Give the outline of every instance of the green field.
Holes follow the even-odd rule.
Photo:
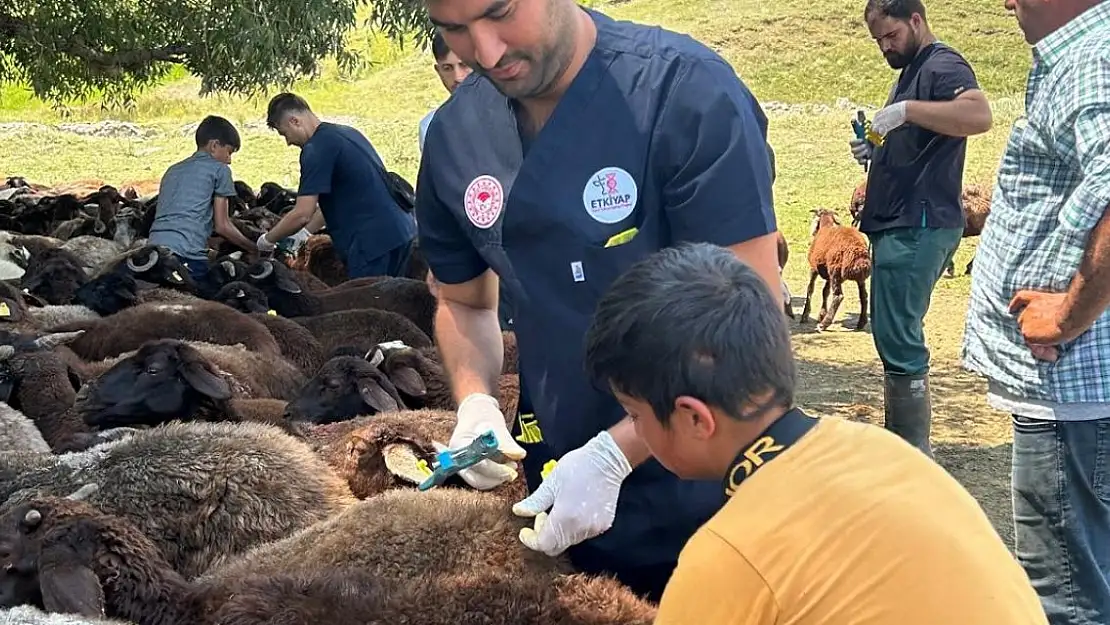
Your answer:
[[[763,103],[770,119],[770,139],[777,153],[776,211],[793,253],[786,270],[799,313],[806,286],[809,210],[821,206],[837,209],[845,223],[851,191],[862,178],[862,169],[849,157],[850,121],[857,105],[881,106],[894,76],[873,43],[862,20],[862,2],[838,0],[633,0],[617,4],[591,3],[613,17],[660,25],[696,37],[724,55]],[[158,178],[169,164],[192,152],[192,126],[209,112],[227,116],[239,126],[246,143],[232,165],[237,177],[256,187],[266,180],[295,186],[298,153],[263,125],[266,99],[198,98],[199,81],[178,73],[174,79],[140,97],[133,111],[103,110],[96,104],[73,104],[62,114],[33,99],[27,90],[11,87],[0,90],[0,123],[0,132],[5,148],[0,155],[0,175],[20,175],[45,185],[96,178],[113,184]],[[976,240],[965,240],[956,260],[958,278],[943,279],[935,294],[926,329],[933,356],[934,440],[939,443],[938,458],[978,497],[1007,541],[1010,537],[1009,486],[1009,418],[985,405],[983,382],[959,370],[958,356],[970,278],[960,275]],[[418,164],[417,127],[419,119],[446,96],[431,67],[431,53],[396,46],[364,30],[350,38],[375,62],[361,76],[341,76],[329,66],[317,80],[294,86],[324,118],[349,123],[365,131],[390,166],[414,182]],[[1015,21],[998,0],[969,0],[930,5],[930,20],[937,37],[965,53],[995,109],[995,129],[971,140],[965,182],[991,183],[1010,125],[1022,109],[1024,83],[1031,57]],[[868,332],[849,332],[859,307],[854,288],[848,288],[837,322],[827,333],[815,334],[812,325],[796,328],[796,352],[801,364],[801,401],[812,410],[882,423],[881,368]],[[109,119],[133,125],[104,124]]]

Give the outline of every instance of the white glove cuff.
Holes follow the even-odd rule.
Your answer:
[[[606,467],[622,480],[630,474],[633,469],[624,453],[607,430],[603,430],[587,443],[587,445],[597,448],[600,458],[606,463]]]
[[[457,415],[459,423],[465,422],[469,424],[474,421],[480,421],[483,416],[488,414],[490,409],[495,410],[500,414],[500,407],[498,401],[490,395],[483,393],[472,393],[466,397],[458,404]]]

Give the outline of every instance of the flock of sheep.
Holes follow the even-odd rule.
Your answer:
[[[218,236],[210,240],[211,280],[199,285],[167,249],[145,244],[158,201],[132,188],[45,189],[11,177],[0,189],[0,567],[0,623],[260,624],[265,623],[438,623],[629,625],[651,623],[656,608],[613,580],[576,573],[566,560],[530,552],[516,537],[527,521],[511,515],[511,503],[524,496],[521,480],[489,492],[472,491],[456,477],[444,488],[419,493],[414,487],[451,433],[456,406],[432,338],[436,301],[418,253],[407,277],[348,279],[325,234],[311,237],[295,258],[257,258],[249,262]],[[853,227],[841,226],[832,211],[816,211],[809,255],[811,278],[802,317],[805,321],[817,274],[827,279],[819,325],[823,330],[837,313],[844,281],[858,281],[866,326],[866,280],[870,273],[866,239]],[[268,182],[256,193],[239,181],[231,218],[249,239],[270,228],[295,201],[290,191]],[[506,331],[504,363],[498,396],[507,419],[514,418],[519,395],[514,335]],[[789,257],[784,238],[780,241],[780,267]]]
[[[425,493],[414,489],[452,431],[456,406],[431,337],[436,302],[419,263],[410,277],[346,280],[324,236],[313,237],[295,259],[260,258],[248,263],[214,237],[211,247],[212,284],[197,284],[168,250],[145,244],[157,199],[106,186],[75,193],[48,192],[13,178],[0,192],[0,277],[0,623],[76,623],[195,624],[328,623],[649,624],[656,609],[613,579],[577,574],[566,560],[532,552],[519,542],[518,533],[530,521],[513,516],[510,505],[525,495],[521,480],[489,492],[473,491],[458,479]],[[242,230],[267,227],[293,205],[288,191],[267,184],[257,196],[241,184],[233,218]],[[514,336],[507,332],[499,400],[511,420],[518,400]]]
[[[811,240],[808,252],[809,278],[800,323],[808,323],[812,297],[817,278],[825,280],[816,328],[823,332],[832,323],[843,300],[843,285],[848,282],[857,283],[860,305],[860,312],[855,329],[862,330],[868,324],[868,296],[866,282],[871,274],[872,265],[868,240],[858,229],[866,195],[866,183],[860,183],[854,191],[849,206],[852,226],[841,225],[834,211],[822,208],[814,209],[811,225]],[[990,211],[991,190],[978,184],[971,184],[964,187],[961,198],[965,219],[963,238],[980,236]],[[785,267],[788,255],[785,239],[780,234],[779,245],[779,260],[780,270]],[[793,319],[790,290],[783,281],[784,311]],[[949,277],[954,276],[954,262],[950,260],[945,270]],[[965,275],[970,274],[973,260],[966,265]]]

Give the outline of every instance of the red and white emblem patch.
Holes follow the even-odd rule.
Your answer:
[[[495,223],[503,210],[504,202],[503,188],[497,179],[488,175],[483,175],[474,179],[466,189],[464,197],[464,208],[469,219],[477,228],[487,229]]]

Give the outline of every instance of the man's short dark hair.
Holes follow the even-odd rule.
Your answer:
[[[599,302],[586,337],[586,367],[589,377],[623,394],[649,403],[660,422],[667,426],[677,397],[689,394],[737,419],[754,417],[764,411],[743,415],[742,406],[769,391],[774,393],[772,405],[793,406],[796,369],[782,305],[759,275],[726,248],[706,243],[687,243],[662,250],[636,263],[616,279]]]
[[[451,51],[441,33],[437,30],[434,34],[431,43],[431,48],[434,58],[438,61],[442,61]]]
[[[282,93],[273,97],[268,104],[267,115],[267,123],[268,127],[276,129],[278,125],[287,114],[292,113],[305,113],[312,112],[307,102],[299,96],[292,93]]]
[[[926,9],[922,0],[868,0],[865,10],[864,15],[865,20],[874,12],[878,11],[880,15],[883,15],[897,20],[908,21],[914,13],[919,13],[924,21],[926,18]]]
[[[212,140],[216,140],[223,144],[231,147],[237,152],[241,147],[240,136],[232,123],[223,117],[211,115],[204,118],[197,127],[195,134],[195,140],[198,148],[202,148]]]

